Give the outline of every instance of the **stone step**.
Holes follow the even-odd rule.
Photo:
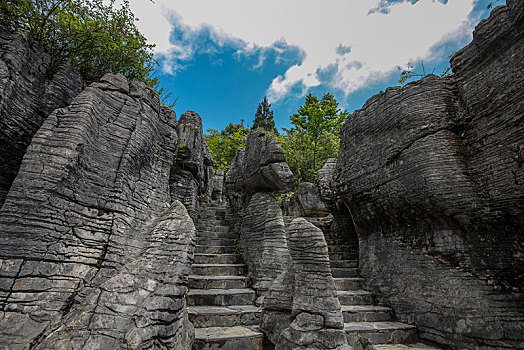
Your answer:
[[[251,305],[239,305],[237,306],[229,306],[225,307],[215,306],[192,306],[187,308],[190,320],[194,327],[227,327],[248,325],[259,325],[260,311],[258,307]]]
[[[391,322],[353,322],[345,323],[344,328],[348,342],[350,346],[354,345],[359,338],[362,337],[374,344],[382,344],[391,343],[395,344],[402,343],[415,343],[417,340],[417,334],[416,329],[414,326],[399,322],[389,321]]]
[[[193,264],[191,267],[192,274],[195,275],[218,276],[233,276],[244,275],[246,266],[245,264]]]
[[[229,231],[228,227],[221,225],[217,224],[213,224],[205,222],[197,222],[199,223],[195,224],[195,228],[199,231],[210,231],[221,232],[225,233]]]
[[[342,291],[337,291],[337,295],[339,299],[341,305],[364,305],[372,303],[372,295],[370,292],[362,290],[346,290]]]
[[[214,246],[235,246],[237,242],[235,239],[221,238],[205,238],[197,237],[197,245]]]
[[[358,254],[357,254],[353,252],[329,252],[329,255],[330,261],[349,260],[354,260],[358,259]]]
[[[238,239],[239,237],[240,236],[236,233],[232,232],[219,232],[212,230],[208,230],[210,231],[199,231],[197,234],[197,238],[216,239],[218,238],[223,239]]]
[[[356,252],[355,247],[350,245],[328,245],[328,252],[333,253],[351,253],[355,254]]]
[[[336,289],[340,291],[353,291],[362,288],[362,284],[364,283],[364,279],[363,278],[355,277],[337,277],[335,278],[334,278]]]
[[[214,246],[196,245],[195,250],[195,254],[232,254],[236,252],[236,248],[232,246]]]
[[[192,263],[199,264],[236,264],[241,262],[240,254],[204,254],[200,253],[194,255],[194,262]]]
[[[198,328],[195,329],[195,340],[193,346],[193,350],[216,350],[220,349],[233,350],[261,350],[263,345],[263,334],[241,326],[237,326],[233,327],[220,327]]]
[[[441,350],[442,348],[437,347],[430,345],[422,343],[416,343],[414,344],[379,344],[375,345],[376,350]]]
[[[358,266],[358,261],[353,259],[354,260],[331,260],[330,263],[330,267],[333,268],[357,268]]]
[[[336,278],[347,278],[356,277],[358,276],[358,272],[357,268],[331,268],[331,272],[333,277]]]
[[[190,289],[187,294],[187,302],[188,306],[220,306],[243,305],[253,304],[255,297],[255,292],[251,289]]]
[[[344,319],[344,322],[367,322],[386,321],[391,320],[392,314],[391,308],[381,306],[371,305],[342,305],[342,311]]]
[[[189,275],[189,288],[200,289],[243,289],[249,287],[249,278],[245,276],[218,276],[210,275],[212,276],[198,275]]]

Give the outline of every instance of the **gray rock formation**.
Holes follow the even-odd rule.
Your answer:
[[[211,198],[216,201],[221,202],[224,200],[225,193],[224,186],[225,174],[223,170],[219,169],[218,169],[214,171],[213,180],[213,185]]]
[[[294,183],[294,179],[293,175],[285,161],[284,151],[278,144],[274,137],[269,137],[261,130],[255,130],[250,132],[247,138],[246,146],[244,150],[239,152],[233,161],[231,167],[227,173],[225,182],[228,192],[244,192],[251,194],[258,192],[284,193],[293,189]]]
[[[248,275],[251,279],[253,288],[256,290],[258,295],[264,295],[277,276],[286,269],[290,262],[290,257],[287,245],[285,227],[281,210],[275,199],[268,194],[264,193],[256,193],[251,199],[243,214],[244,218],[241,225],[239,247],[244,260],[248,266]]]
[[[186,207],[192,218],[195,219],[197,215],[198,200],[200,196],[210,198],[213,190],[213,160],[209,149],[204,139],[202,121],[199,115],[191,110],[182,115],[176,125],[176,129],[178,136],[178,151],[176,161],[172,170],[170,186],[171,190],[171,197],[181,201]]]
[[[323,217],[329,215],[329,212],[324,203],[320,197],[319,191],[315,185],[309,182],[302,182],[288,204],[288,215],[292,216],[301,217],[307,216],[310,217]]]
[[[338,196],[348,207],[359,237],[361,274],[369,281],[367,287],[382,297],[381,301],[392,306],[398,319],[417,324],[420,337],[454,346],[479,349],[524,347],[524,269],[522,235],[524,228],[524,172],[522,167],[524,150],[524,89],[524,30],[522,1],[508,0],[507,5],[496,8],[488,19],[482,21],[475,30],[473,42],[455,54],[451,63],[455,75],[444,79],[430,76],[402,87],[391,88],[373,97],[349,118],[342,132],[336,179]]]
[[[9,31],[0,25],[0,207],[2,206],[8,191],[17,173],[27,148],[32,138],[47,117],[54,109],[66,106],[82,89],[82,80],[79,73],[68,64],[61,65],[57,72],[50,72],[50,58],[38,44],[26,40],[22,34]]]
[[[173,342],[189,343],[193,331],[186,323],[187,315],[183,303],[187,272],[185,268],[193,250],[194,228],[180,205],[172,200],[169,188],[170,178],[177,150],[177,135],[173,120],[165,120],[171,113],[160,107],[157,94],[139,83],[128,83],[123,76],[109,74],[80,93],[69,106],[54,111],[46,120],[32,140],[0,213],[0,305],[2,312],[0,320],[0,345],[13,349],[32,347],[57,348],[83,340],[100,348],[131,347],[162,347]]]
[[[88,286],[71,300],[71,310],[62,319],[43,335],[43,340],[34,348],[39,349],[115,349],[119,348],[140,349],[170,349],[185,350],[190,349],[193,341],[192,326],[188,319],[185,297],[189,265],[192,260],[195,237],[194,225],[185,208],[178,200],[169,207],[146,228],[141,238],[142,248],[136,259],[128,263],[115,275],[98,286]]]
[[[330,269],[327,246],[321,231],[302,217],[294,220],[288,225],[289,249],[292,259],[286,270],[275,280],[264,299],[263,306],[261,327],[272,343],[276,345],[275,349],[349,349],[345,336],[343,319],[334,281]]]
[[[228,205],[227,220],[229,225],[238,231],[244,217],[243,212],[247,206],[253,194],[258,192],[265,193],[283,193],[291,191],[294,186],[294,176],[286,162],[283,149],[279,146],[274,137],[268,136],[261,130],[252,130],[248,136],[245,148],[240,148],[225,176],[224,184]]]

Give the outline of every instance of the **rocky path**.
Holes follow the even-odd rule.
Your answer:
[[[310,222],[323,229],[328,247],[332,274],[335,281],[336,287],[344,318],[346,336],[350,345],[354,344],[361,336],[376,345],[377,349],[385,350],[416,349],[437,349],[428,345],[417,343],[417,331],[415,326],[395,321],[392,309],[388,307],[373,304],[373,298],[371,293],[362,289],[364,279],[359,276],[358,269],[358,251],[352,246],[347,244],[343,238],[332,235],[325,229],[323,219],[307,218]]]
[[[210,204],[201,211],[201,219],[197,221],[197,243],[194,262],[192,266],[192,273],[189,277],[189,290],[187,298],[189,318],[195,328],[195,341],[192,349],[204,349],[208,350],[225,348],[233,350],[238,349],[262,349],[263,334],[256,330],[259,323],[259,308],[254,305],[255,297],[255,291],[249,287],[249,282],[245,274],[245,265],[241,263],[240,255],[235,253],[235,247],[238,234],[229,232],[227,227],[223,225],[225,206]]]

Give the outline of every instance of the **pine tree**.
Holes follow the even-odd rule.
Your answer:
[[[275,123],[273,119],[273,111],[270,110],[271,105],[268,101],[266,96],[263,100],[258,106],[253,123],[252,129],[261,128],[267,131],[271,131],[275,133],[275,134],[279,134],[275,126]]]

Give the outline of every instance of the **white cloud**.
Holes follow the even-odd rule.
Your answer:
[[[383,0],[173,0],[158,0],[154,3],[144,0],[133,0],[131,4],[134,12],[141,20],[137,23],[145,35],[157,44],[157,53],[184,52],[184,48],[175,47],[169,41],[171,26],[168,13],[175,10],[183,24],[194,30],[208,25],[221,35],[217,38],[234,38],[247,43],[246,51],[256,47],[268,47],[279,41],[285,40],[288,44],[300,47],[306,55],[301,64],[290,67],[284,75],[274,79],[268,92],[271,99],[276,100],[286,95],[292,87],[302,83],[305,89],[320,84],[316,70],[336,65],[337,69],[328,85],[341,89],[347,94],[356,90],[372,80],[382,77],[400,64],[420,59],[429,59],[432,47],[439,42],[450,38],[451,33],[468,34],[474,24],[467,22],[468,14],[472,11],[475,0],[448,0],[446,5],[442,0],[401,0],[388,4]]]

